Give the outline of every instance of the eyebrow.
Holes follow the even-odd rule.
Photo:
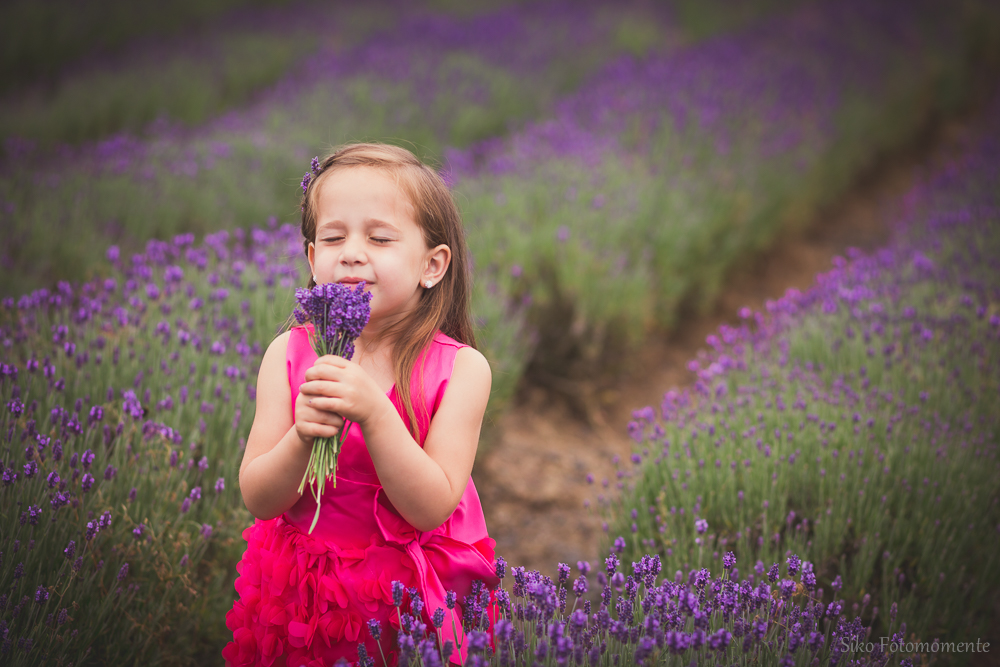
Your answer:
[[[376,218],[369,218],[363,221],[365,228],[386,228],[395,232],[400,233],[399,228],[387,221]],[[341,227],[345,226],[343,222],[338,220],[332,220],[321,223],[317,226],[317,232],[324,231],[331,227]]]

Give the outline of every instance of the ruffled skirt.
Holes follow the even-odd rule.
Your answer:
[[[342,549],[330,542],[307,535],[279,517],[266,521],[259,521],[242,532],[248,546],[237,568],[240,575],[234,583],[239,597],[226,617],[226,625],[233,633],[233,639],[222,652],[228,665],[269,667],[282,664],[327,667],[342,657],[350,663],[358,663],[358,643],[363,642],[369,655],[380,665],[383,655],[389,665],[396,665],[396,634],[400,621],[392,601],[391,584],[396,579],[408,587],[417,585],[417,574],[403,551],[390,545],[372,545],[363,549]],[[368,628],[368,619],[377,619],[381,627],[380,643],[373,639]]]

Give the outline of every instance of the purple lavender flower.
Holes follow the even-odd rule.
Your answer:
[[[703,519],[699,519],[695,521],[695,526],[696,530],[699,535],[704,534],[708,529],[708,522]]]
[[[209,524],[203,524],[201,528],[201,536],[205,539],[209,539],[213,532],[213,527]]]
[[[136,540],[140,540],[143,536],[145,528],[144,524],[140,524],[132,530],[133,535]]]
[[[49,593],[47,589],[43,586],[39,585],[36,590],[34,599],[36,603],[40,605],[44,605],[48,601],[49,597]]]
[[[117,580],[120,582],[124,580],[127,576],[129,572],[129,565],[127,562],[122,565],[117,575]]]
[[[225,482],[223,477],[219,477],[214,485],[214,489],[217,494],[223,492],[225,488]]]
[[[375,641],[379,641],[381,637],[381,625],[378,620],[373,618],[368,620],[368,629],[370,634]]]
[[[399,607],[402,605],[404,592],[405,588],[402,582],[395,580],[391,582],[391,592],[394,606]]]
[[[612,552],[605,560],[606,569],[608,576],[613,576],[615,573],[619,564],[618,556]]]
[[[133,390],[129,389],[130,390],[124,390],[122,394],[123,399],[122,408],[124,413],[129,415],[134,419],[140,419],[144,417],[145,412],[138,398]]]

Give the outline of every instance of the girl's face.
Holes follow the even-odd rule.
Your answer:
[[[319,185],[316,201],[316,238],[308,247],[309,262],[317,283],[335,282],[349,284],[366,281],[366,291],[372,292],[370,328],[376,330],[399,321],[415,308],[428,281],[436,288],[450,264],[450,249],[445,244],[429,249],[415,218],[415,212],[408,199],[391,177],[378,170],[367,167],[348,167],[328,174]]]

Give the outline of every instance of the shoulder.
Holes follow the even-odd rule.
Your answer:
[[[435,350],[440,354],[453,359],[454,368],[453,375],[455,371],[467,371],[491,381],[491,373],[489,365],[484,355],[474,348],[466,344],[459,342],[438,330],[430,345],[432,354]]]
[[[452,377],[452,381],[459,380],[484,388],[488,392],[492,382],[492,373],[488,362],[484,355],[474,348],[468,346],[464,346],[457,350]]]
[[[268,346],[261,363],[261,372],[263,373],[265,369],[272,370],[276,368],[284,368],[289,342],[293,334],[293,330],[289,330],[276,337]]]
[[[283,357],[287,349],[290,341],[296,329],[300,329],[300,327],[296,327],[280,334],[272,340],[265,353],[265,357],[273,354],[280,353]]]

